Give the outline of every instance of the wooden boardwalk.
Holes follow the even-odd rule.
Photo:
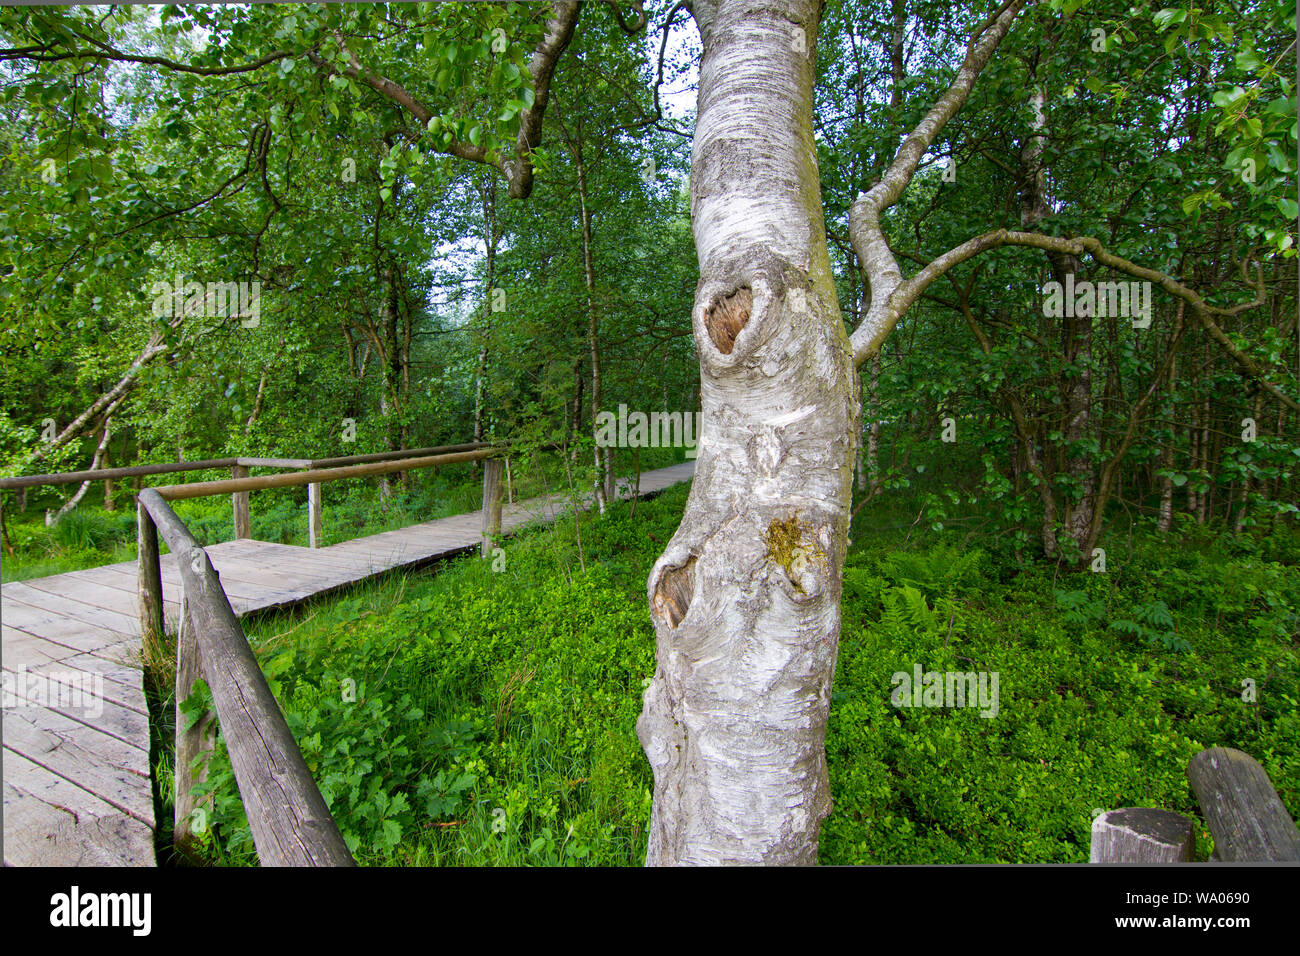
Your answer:
[[[0,587],[0,623],[4,677],[3,746],[4,865],[154,865],[154,813],[150,775],[148,714],[142,683],[140,632],[136,604],[136,564],[131,562],[12,583]],[[315,549],[249,540],[230,541],[205,548],[237,615],[287,606],[391,570],[414,567],[479,545],[482,515],[476,511]],[[565,497],[554,495],[505,506],[502,518],[503,532],[534,522],[549,522],[569,507]],[[179,615],[180,575],[172,555],[162,556],[166,627],[173,632]],[[692,478],[693,462],[641,474],[640,493],[648,495]]]

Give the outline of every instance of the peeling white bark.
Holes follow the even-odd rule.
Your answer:
[[[701,366],[703,425],[695,478],[681,526],[652,570],[648,587],[657,636],[657,667],[637,729],[656,777],[647,864],[815,864],[820,821],[831,810],[823,739],[839,636],[841,579],[860,411],[857,378],[832,279],[826,243],[812,129],[812,89],[819,0],[717,0],[694,4],[704,43],[691,179],[693,224],[701,275],[692,317]]]

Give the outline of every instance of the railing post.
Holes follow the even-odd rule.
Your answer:
[[[484,461],[481,557],[490,557],[495,540],[501,533],[502,502],[503,486],[502,482],[503,466],[500,458],[491,458]]]
[[[1174,863],[1191,861],[1195,844],[1192,822],[1184,816],[1170,811],[1141,808],[1125,808],[1102,813],[1093,822],[1091,832],[1090,863]]]
[[[156,526],[145,505],[137,499],[138,608],[142,641],[146,649],[156,646],[163,636],[163,600],[158,537]]]
[[[309,523],[309,547],[318,548],[322,546],[323,540],[323,524],[322,483],[309,483],[308,489]]]
[[[251,519],[249,507],[250,492],[245,491],[232,493],[234,536],[236,540],[252,538]],[[231,479],[240,479],[249,477],[249,470],[246,466],[236,465],[231,468]]]
[[[195,798],[191,793],[193,786],[206,780],[208,771],[206,759],[196,772],[193,766],[197,758],[214,750],[215,727],[212,713],[205,714],[190,728],[186,730],[186,718],[180,706],[191,695],[195,681],[203,676],[196,635],[190,616],[189,598],[183,598],[177,634],[175,693],[174,825],[173,832],[173,847],[185,857],[192,856],[197,838],[205,832],[210,824],[211,796]]]

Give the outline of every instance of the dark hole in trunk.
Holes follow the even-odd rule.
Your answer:
[[[660,578],[654,598],[654,609],[657,616],[674,628],[683,620],[693,597],[694,585],[694,566],[697,558],[692,555],[683,566],[666,569]]]
[[[752,293],[749,288],[742,287],[735,292],[717,301],[706,313],[705,321],[706,327],[715,346],[721,354],[730,354],[734,346],[735,340],[749,319],[753,303]]]

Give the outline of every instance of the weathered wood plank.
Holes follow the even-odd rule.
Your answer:
[[[173,561],[168,564],[169,555],[164,557],[160,568],[164,594],[164,600],[171,622],[168,627],[175,627],[174,617],[179,612],[180,574]],[[105,585],[119,589],[125,589],[135,595],[137,587],[137,575],[135,564],[104,566],[94,570],[98,575],[95,580]],[[251,589],[245,582],[233,581],[227,591],[233,596],[242,596]],[[251,590],[261,591],[257,587]]]
[[[1201,751],[1190,762],[1187,773],[1203,816],[1214,839],[1216,856],[1223,862],[1269,862],[1300,861],[1300,832],[1276,792],[1267,774],[1253,757],[1237,749],[1217,747]]]
[[[37,666],[58,661],[76,656],[82,652],[17,629],[5,623],[1,628],[3,639],[3,658],[6,666],[23,667]]]
[[[4,746],[38,765],[89,792],[148,826],[153,827],[153,807],[149,776],[148,755],[84,725],[66,720],[52,720],[49,711],[40,711],[41,719],[34,719],[32,710],[16,708],[5,713]]]
[[[110,648],[131,637],[105,628],[99,628],[73,618],[31,607],[20,602],[5,599],[0,613],[6,625],[25,632],[68,647],[78,652],[95,652]]]
[[[32,700],[30,695],[21,687],[16,687],[14,692],[20,706],[33,707],[56,714],[93,728],[141,750],[147,755],[149,746],[148,717],[109,700],[99,701],[100,712],[96,714],[88,711],[86,707],[63,702],[57,704],[47,701]]]
[[[128,592],[84,578],[70,578],[59,580],[65,576],[60,575],[55,577],[37,578],[22,582],[34,589],[42,591],[58,598],[70,596],[84,604],[97,608],[113,612],[125,618],[131,618],[136,609],[134,600]]]
[[[78,633],[99,633],[103,635],[114,635],[114,640],[137,636],[139,631],[134,619],[85,604],[70,597],[57,597],[29,587],[26,592],[4,591],[4,620],[26,631],[31,629],[26,624],[36,624],[52,630],[41,635],[58,638],[64,632],[74,635]]]
[[[156,866],[152,828],[79,787],[4,746],[4,864],[18,866]]]
[[[25,680],[31,674],[68,688],[79,687],[88,688],[92,687],[106,699],[148,717],[147,706],[140,683],[140,673],[135,674],[135,686],[116,679],[110,675],[122,672],[97,670],[71,663],[98,660],[85,654],[60,661],[31,664],[21,657],[11,661],[6,644],[3,671],[15,681]],[[110,669],[116,666],[105,661],[99,662]]]

